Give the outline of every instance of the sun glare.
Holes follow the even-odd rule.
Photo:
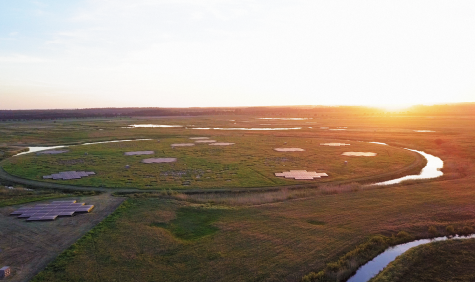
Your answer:
[[[400,112],[407,111],[408,108],[412,106],[413,105],[407,104],[389,104],[387,105],[378,105],[377,108],[381,109],[387,112]]]

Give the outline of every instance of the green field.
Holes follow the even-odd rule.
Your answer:
[[[210,136],[220,142],[231,142],[236,144],[229,146],[213,146],[197,143],[196,146],[172,148],[170,144],[192,142],[188,137],[176,138],[162,138],[159,143],[155,140],[112,143],[69,147],[69,152],[56,155],[38,155],[33,153],[11,158],[3,166],[8,173],[25,178],[43,181],[42,176],[65,171],[94,171],[97,175],[76,180],[44,180],[50,182],[73,185],[119,188],[161,189],[251,187],[266,187],[298,184],[337,182],[361,179],[403,169],[416,161],[414,154],[408,151],[393,147],[363,142],[350,142],[351,146],[337,147],[321,146],[320,143],[337,142],[342,141],[325,138],[305,138],[262,136],[239,137],[235,136]],[[275,177],[274,173],[289,170],[307,170],[327,173],[329,177],[311,181],[300,181]],[[143,164],[142,159],[155,157],[173,157],[178,159],[177,163]],[[376,157],[349,157],[340,155],[347,151],[377,152]],[[275,152],[276,147],[304,148],[305,152]],[[154,155],[127,156],[123,153],[132,151],[155,151]],[[346,166],[343,161],[349,161]],[[127,164],[131,168],[125,168]]]
[[[24,155],[5,167],[11,173],[38,180],[43,173],[49,174],[67,164],[69,170],[86,168],[85,164],[95,166],[102,183],[80,183],[80,185],[104,185],[150,189],[148,166],[125,179],[116,176],[116,170],[130,164],[131,170],[142,165],[140,160],[151,156],[133,157],[122,156],[125,151],[154,150],[157,156],[176,157],[180,160],[170,168],[154,170],[158,187],[168,191],[154,194],[133,192],[117,211],[61,255],[36,277],[37,281],[299,281],[304,277],[321,277],[320,281],[333,281],[347,277],[362,263],[374,256],[388,245],[410,238],[426,238],[434,235],[427,230],[433,226],[439,235],[444,235],[449,224],[457,230],[475,226],[474,201],[475,127],[471,118],[384,117],[380,118],[316,118],[311,121],[264,121],[251,117],[189,117],[148,120],[96,120],[45,122],[33,122],[27,126],[38,128],[22,128],[26,124],[19,122],[1,124],[0,129],[10,134],[0,136],[6,146],[76,144],[83,142],[139,138],[151,138],[156,141],[131,142],[72,147],[68,154],[51,156]],[[416,149],[438,156],[444,161],[443,176],[437,179],[385,187],[366,187],[356,184],[332,186],[331,178],[352,181],[354,176],[338,169],[342,162],[340,151],[371,151],[379,153],[375,158],[348,158],[348,169],[356,162],[362,162],[356,167],[370,171],[391,172],[412,162],[396,152],[406,152],[392,147]],[[167,189],[260,186],[273,186],[301,183],[275,178],[276,184],[264,184],[270,174],[283,167],[315,170],[322,166],[330,176],[319,188],[252,193],[227,193],[199,195],[183,194]],[[146,123],[225,127],[233,125],[235,119],[238,127],[266,126],[271,127],[302,126],[302,131],[243,131],[193,130],[185,128],[157,128],[123,129],[127,124]],[[189,186],[173,178],[167,187],[160,179],[162,171],[190,169],[188,163],[200,169],[211,167],[210,186],[205,186],[207,177],[193,178]],[[220,141],[237,143],[232,147],[222,147],[216,157],[209,145],[172,149],[168,144],[187,141],[190,136],[208,136]],[[280,153],[270,150],[286,142],[288,147],[308,149],[298,161],[266,163],[266,159],[297,153]],[[228,180],[227,167],[231,168],[230,157],[243,177],[240,185]],[[321,140],[352,143],[349,147],[320,147]],[[85,153],[97,162],[68,164],[71,160],[85,158]],[[393,147],[362,143],[347,140],[386,142]],[[349,127],[342,131],[320,130],[327,127]],[[433,133],[416,133],[412,130],[433,130]],[[16,172],[12,170],[23,166],[31,168]],[[401,231],[407,232],[407,236],[398,237]],[[323,151],[326,158],[315,157]],[[104,165],[101,158],[111,160]],[[370,163],[381,161],[377,166]],[[17,139],[16,132],[23,136]],[[322,183],[318,180],[309,183]]]
[[[96,228],[60,257],[37,277],[37,281],[99,281],[105,280],[142,281],[297,281],[310,271],[323,269],[328,262],[336,261],[341,256],[376,234],[395,235],[401,230],[406,231],[412,236],[427,236],[428,225],[436,225],[442,232],[449,223],[458,227],[473,223],[473,218],[461,215],[466,206],[460,205],[460,201],[475,200],[475,192],[468,185],[457,188],[448,196],[441,184],[419,186],[413,185],[313,197],[270,204],[239,207],[219,205],[204,205],[162,198],[144,198],[130,199],[107,221]]]
[[[65,197],[69,195],[60,191],[48,190],[27,190],[21,187],[16,187],[13,189],[8,189],[5,187],[0,186],[0,207],[22,204],[31,202],[44,200]]]
[[[436,282],[453,281],[475,281],[475,239],[469,239],[467,240],[452,240],[432,243],[416,247],[407,251],[390,264],[386,269],[370,281],[372,282],[393,282],[402,281],[407,282],[432,281]]]

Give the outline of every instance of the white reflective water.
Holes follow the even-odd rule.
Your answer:
[[[36,152],[61,148],[72,146],[77,146],[75,145],[58,145],[60,146],[38,147],[28,147],[29,151],[20,153],[13,156],[17,156]],[[92,145],[96,144],[113,143],[121,142],[140,141],[144,141],[153,140],[151,139],[135,139],[131,140],[120,140],[104,141],[87,143],[79,144],[77,145]]]
[[[314,119],[312,118],[260,118],[258,119],[269,120],[305,120]]]
[[[97,144],[114,143],[123,142],[140,141],[148,141],[153,139],[132,139],[130,140],[117,140],[105,141],[95,142],[79,144],[80,145],[92,145]]]
[[[370,143],[382,145],[388,145],[386,143],[378,142],[367,142]],[[361,141],[360,140],[360,142],[361,142]]]
[[[301,127],[285,128],[212,128],[206,127],[208,128],[193,128],[191,129],[206,130],[241,130],[258,131],[262,131],[279,130],[297,130],[301,129]]]
[[[132,124],[134,125],[130,125],[127,127],[122,127],[125,128],[169,128],[182,127],[184,126],[178,125],[168,125],[150,124]]]
[[[51,146],[49,147],[28,147],[29,151],[19,153],[13,156],[25,155],[23,154],[25,154],[37,152],[47,150],[55,149],[59,148],[63,148],[67,146]]]
[[[387,266],[390,262],[394,261],[397,257],[411,248],[417,246],[437,241],[444,241],[450,239],[468,239],[475,238],[475,234],[467,236],[459,236],[457,235],[453,237],[439,237],[431,239],[425,239],[417,240],[407,243],[394,246],[389,248],[369,262],[359,268],[355,274],[347,281],[350,282],[364,282],[368,281],[375,276]]]
[[[387,185],[399,183],[403,181],[408,180],[429,179],[439,177],[443,175],[442,171],[439,170],[443,168],[443,161],[439,158],[430,154],[424,152],[405,148],[407,150],[419,153],[426,158],[427,162],[426,166],[422,170],[419,175],[410,175],[395,179],[387,181],[376,183],[372,185]],[[375,141],[370,143],[376,143]]]

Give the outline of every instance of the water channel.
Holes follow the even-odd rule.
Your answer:
[[[255,131],[266,131],[279,130],[277,131],[284,130],[296,130],[303,129],[300,127],[294,127],[292,128],[192,128],[190,129],[205,130],[236,130]]]
[[[404,148],[407,150],[419,153],[426,158],[427,162],[426,166],[424,167],[418,175],[409,175],[395,179],[381,182],[372,185],[385,185],[396,184],[406,180],[411,180],[430,179],[439,177],[443,175],[443,173],[441,170],[443,167],[443,161],[439,158],[433,155],[421,151]]]
[[[355,274],[351,278],[346,281],[349,282],[364,282],[368,281],[375,276],[387,266],[390,262],[394,261],[397,257],[413,247],[434,242],[439,241],[468,239],[475,238],[475,234],[467,236],[458,236],[458,235],[451,237],[439,237],[431,239],[425,239],[417,240],[410,242],[394,246],[389,248],[369,262],[359,268]]]
[[[63,145],[44,147],[46,146],[40,146],[28,147],[29,151],[19,153],[13,156],[18,156],[31,153],[42,151],[55,149],[68,147],[71,146],[90,145],[99,144],[112,143],[123,142],[140,141],[144,141],[153,140],[151,139],[134,139],[132,140],[118,140],[106,141],[94,142],[86,143],[75,145]]]

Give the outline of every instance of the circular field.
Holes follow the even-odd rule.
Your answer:
[[[251,137],[210,137],[218,142],[235,143],[228,146],[214,146],[207,143],[196,143],[187,137],[156,140],[101,144],[82,146],[69,146],[67,152],[56,154],[37,154],[33,153],[11,158],[3,166],[4,170],[10,174],[27,179],[62,184],[85,186],[118,188],[159,189],[192,189],[264,187],[301,184],[341,182],[381,175],[407,167],[416,161],[416,156],[410,151],[382,145],[363,142],[347,141],[350,145],[338,147],[319,145],[323,143],[342,142],[333,139],[249,136]],[[298,180],[276,177],[275,174],[290,170],[305,170],[328,174],[328,176],[312,180]],[[66,171],[88,171],[96,174],[79,179],[63,180],[43,179],[44,176]],[[145,163],[141,161],[151,158],[177,158],[176,162],[156,163]],[[374,152],[377,156],[343,156],[343,152]],[[300,148],[305,151],[285,152],[275,151],[274,148]],[[145,155],[125,155],[126,152],[154,151]],[[181,143],[195,143],[195,146],[177,147],[171,145]]]

